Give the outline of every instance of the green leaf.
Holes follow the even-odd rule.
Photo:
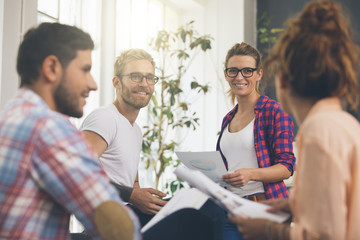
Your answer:
[[[175,147],[176,143],[174,142],[169,143],[171,144],[166,145],[166,148],[164,149],[169,150],[173,151]],[[169,160],[172,160],[172,157],[169,157]]]
[[[209,49],[211,49],[211,41],[207,39],[205,40],[203,40],[202,44],[201,42],[201,47],[204,52]]]
[[[167,108],[164,112],[165,115],[168,119],[171,124],[173,121],[173,113],[172,113],[170,108]]]
[[[142,152],[147,152],[148,151],[148,147],[146,146],[144,142],[142,144]]]
[[[284,29],[280,28],[273,28],[269,31],[272,33],[278,33],[284,31]]]
[[[150,132],[150,130],[147,130],[143,135],[144,137],[148,135]],[[144,143],[143,142],[143,144],[144,144]]]
[[[208,92],[209,88],[209,87],[207,84],[205,87],[204,85],[202,89],[204,93],[205,94]]]
[[[170,98],[170,104],[172,107],[175,103],[175,99],[174,95],[171,95]]]
[[[180,102],[179,105],[182,109],[182,110],[187,111],[188,110],[188,106],[187,103],[183,102]]]
[[[181,32],[181,38],[184,43],[186,40],[186,33],[184,29],[182,29]]]
[[[171,192],[174,193],[175,193],[175,192],[177,188],[176,183],[175,185],[173,181],[170,186]]]
[[[261,33],[266,33],[267,31],[267,29],[265,28],[260,28],[257,30]]]
[[[182,60],[180,59],[187,60],[185,59],[189,58],[189,54],[187,53],[183,50],[179,50],[177,55],[178,59]]]
[[[157,111],[155,107],[152,108],[152,114],[153,112],[154,116],[158,116]]]
[[[191,121],[189,120],[184,123],[186,126],[187,127],[189,128],[191,125]]]
[[[158,102],[156,96],[154,95],[152,95],[151,98],[152,103],[157,107],[158,106]]]
[[[194,81],[192,81],[190,87],[191,85],[191,89],[194,89],[198,87],[199,86],[198,82]]]

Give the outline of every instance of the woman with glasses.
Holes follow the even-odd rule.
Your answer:
[[[268,73],[275,77],[275,83],[277,95],[285,111],[292,113],[299,126],[296,142],[298,151],[298,162],[294,184],[290,199],[268,202],[275,207],[271,211],[286,210],[291,212],[293,224],[282,224],[260,219],[244,219],[240,217],[230,218],[237,223],[239,229],[247,239],[316,239],[329,240],[360,239],[360,126],[358,120],[342,109],[346,106],[357,109],[359,96],[358,85],[359,49],[352,36],[348,21],[344,17],[339,4],[332,1],[318,1],[309,3],[297,17],[289,20],[287,29],[283,32],[278,41],[271,51],[265,65]]]
[[[222,180],[228,184],[227,188],[242,197],[255,201],[279,198],[288,198],[288,191],[283,181],[293,174],[295,163],[292,144],[293,140],[293,123],[289,114],[283,112],[277,102],[260,93],[259,84],[263,73],[260,53],[253,47],[245,43],[237,43],[228,51],[225,62],[225,77],[230,87],[229,93],[232,103],[237,102],[236,106],[224,117],[216,148],[221,154],[225,165],[229,173],[223,176]],[[224,240],[243,239],[234,224],[227,220],[224,230]]]

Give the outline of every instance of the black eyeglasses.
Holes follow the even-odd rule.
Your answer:
[[[258,68],[251,68],[247,67],[240,69],[233,67],[229,68],[225,68],[225,73],[227,77],[232,78],[236,78],[239,72],[241,72],[241,74],[244,78],[248,78],[253,76],[254,71],[258,70],[256,69]]]
[[[138,72],[131,72],[133,73],[129,73],[119,74],[118,77],[121,76],[130,76],[130,78],[133,82],[140,83],[142,82],[143,78],[145,78],[148,84],[153,85],[157,83],[159,79],[160,78],[152,74],[144,75]]]

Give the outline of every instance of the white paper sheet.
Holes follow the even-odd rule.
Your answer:
[[[176,193],[174,197],[172,197],[168,203],[141,229],[141,232],[144,232],[153,226],[161,220],[172,213],[178,210],[185,208],[189,208],[200,209],[203,205],[209,198],[209,196],[207,195],[195,188],[188,189],[182,188]]]
[[[193,170],[183,166],[178,166],[174,172],[177,176],[187,182],[192,186],[197,188],[214,199],[215,199],[217,203],[223,207],[229,212],[236,214],[240,214],[246,216],[250,218],[265,218],[277,222],[283,222],[287,220],[290,215],[284,212],[270,213],[266,211],[270,206],[260,203],[248,200],[249,199],[242,198],[220,186],[214,182],[206,176],[201,172],[196,170]]]
[[[219,151],[197,152],[181,152],[177,151],[175,152],[179,159],[184,165],[190,169],[196,170],[200,171],[213,181],[220,184],[224,186],[229,186],[224,182],[220,180],[222,176],[228,173],[226,169],[222,159]]]

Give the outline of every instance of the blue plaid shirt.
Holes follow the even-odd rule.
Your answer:
[[[255,114],[254,129],[254,144],[259,167],[262,168],[269,167],[279,163],[285,166],[293,174],[295,166],[295,157],[293,153],[293,122],[290,115],[282,111],[278,103],[264,95],[261,95],[254,109]],[[278,182],[268,183],[263,183],[267,199],[282,198],[288,198],[288,191],[283,181]],[[227,169],[227,161],[220,148],[220,143],[223,132],[234,117],[237,111],[238,105],[236,105],[223,119],[221,130],[217,143],[217,150],[220,151],[222,158]]]
[[[0,116],[0,239],[69,239],[69,217],[72,212],[95,239],[99,238],[95,225],[93,217],[95,209],[103,202],[111,200],[123,204],[115,188],[110,185],[106,175],[93,152],[86,143],[82,135],[70,122],[65,116],[51,110],[41,98],[31,90],[20,89],[15,97],[7,106]],[[135,224],[135,239],[140,239],[139,224],[137,218],[130,210],[126,208]]]

